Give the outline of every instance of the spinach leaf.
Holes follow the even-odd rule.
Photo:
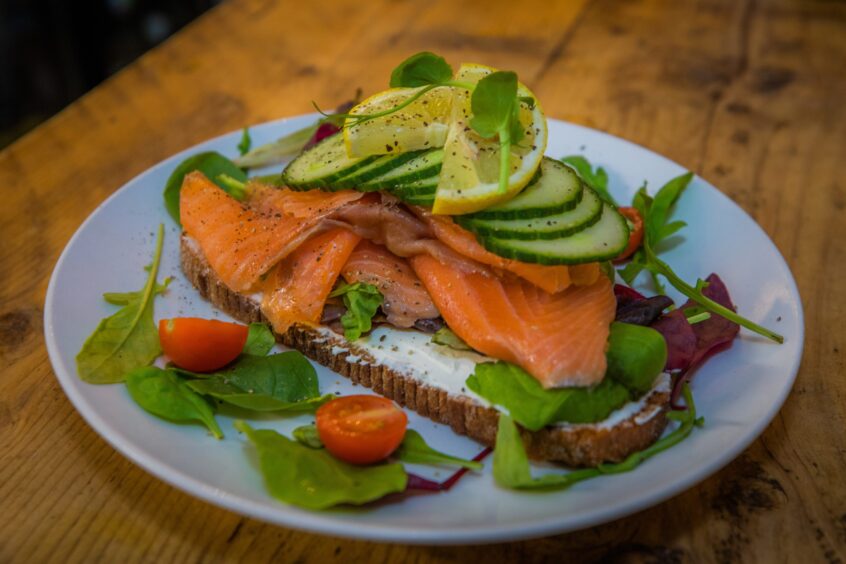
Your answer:
[[[611,323],[608,348],[606,354],[607,364],[606,379],[611,379],[629,389],[634,397],[638,396],[650,390],[656,378],[664,369],[668,355],[666,340],[658,331],[649,327],[619,322]]]
[[[263,323],[250,323],[248,331],[248,336],[242,354],[257,356],[262,356],[267,355],[276,343],[275,337],[267,325]]]
[[[400,461],[409,463],[432,464],[453,465],[475,470],[480,470],[484,467],[481,462],[472,461],[448,455],[440,452],[432,448],[427,444],[419,433],[411,429],[408,429],[402,442],[392,456]]]
[[[372,318],[385,299],[375,286],[367,283],[358,282],[353,284],[344,284],[333,291],[329,296],[334,297],[343,296],[343,301],[347,310],[341,318],[341,323],[344,328],[345,338],[351,341],[357,340],[362,334],[372,330]]]
[[[601,167],[598,166],[594,171],[591,164],[585,157],[577,155],[571,155],[560,158],[561,162],[568,165],[576,171],[581,179],[601,197],[605,201],[615,206],[619,206],[616,202],[608,189],[608,177],[606,171]]]
[[[180,422],[195,421],[203,423],[219,440],[224,436],[216,421],[211,407],[200,395],[195,392],[171,370],[165,370],[152,366],[135,369],[128,374],[125,382],[130,395],[137,404],[154,415],[171,421]]]
[[[396,463],[365,466],[356,466],[340,461],[323,449],[312,449],[271,430],[255,430],[243,421],[235,423],[236,428],[246,434],[257,450],[262,474],[269,493],[280,501],[311,509],[323,509],[341,504],[359,505],[382,498],[387,494],[404,491],[408,478],[401,464]]]
[[[168,211],[177,224],[180,224],[180,192],[184,177],[191,172],[200,171],[210,180],[228,192],[232,192],[231,187],[219,178],[222,174],[241,182],[246,182],[247,178],[246,173],[228,158],[216,152],[203,152],[189,157],[177,166],[171,174],[165,186],[164,195],[165,204]]]
[[[628,390],[622,385],[607,378],[595,387],[585,388],[544,389],[538,381],[519,367],[502,361],[494,363],[480,363],[466,382],[469,388],[492,403],[506,408],[513,418],[528,430],[538,430],[554,422],[590,423],[604,419],[614,410],[626,403],[630,398]]]
[[[517,489],[564,489],[578,482],[608,474],[622,473],[633,470],[642,462],[680,442],[690,435],[694,427],[704,425],[704,419],[696,417],[696,409],[689,387],[685,384],[683,390],[687,409],[683,411],[671,411],[665,416],[680,423],[676,429],[644,450],[633,453],[620,463],[610,464],[602,464],[596,467],[580,469],[564,474],[549,474],[538,477],[532,477],[528,460],[518,429],[511,417],[504,414],[500,416],[493,461],[493,475],[496,482],[503,487]]]
[[[424,51],[411,56],[398,65],[391,74],[390,87],[419,87],[434,84],[443,84],[452,78],[453,70],[443,57]]]
[[[293,437],[300,443],[310,448],[316,449],[323,448],[323,444],[319,436],[316,426],[317,425],[311,424],[297,427],[293,431]]]
[[[249,128],[245,127],[242,131],[242,135],[240,140],[237,146],[239,153],[242,156],[249,152],[251,148],[252,144],[252,140],[249,132]]]
[[[331,394],[320,396],[316,371],[309,361],[298,351],[289,351],[269,356],[256,356],[244,354],[232,365],[224,371],[208,375],[202,379],[191,380],[186,383],[196,392],[216,398],[230,404],[247,409],[258,411],[312,411],[333,397]]]
[[[447,327],[443,327],[434,333],[431,340],[436,344],[449,347],[456,350],[467,351],[473,351],[473,349],[468,345],[457,335]]]
[[[87,339],[76,357],[77,369],[80,378],[88,383],[101,384],[121,382],[128,372],[136,368],[149,365],[161,352],[157,329],[153,320],[153,303],[155,295],[164,291],[168,281],[160,285],[156,281],[161,259],[164,234],[164,228],[161,224],[158,230],[156,246],[153,260],[148,270],[148,277],[144,288],[139,292],[110,293],[104,294],[108,302],[124,306],[112,315],[102,320],[94,331]]]

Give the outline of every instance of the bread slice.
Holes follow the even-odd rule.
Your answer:
[[[499,414],[495,408],[482,405],[469,396],[452,394],[417,380],[413,375],[405,374],[376,362],[367,351],[345,340],[343,336],[296,323],[285,334],[275,334],[279,341],[336,372],[435,421],[449,426],[457,433],[464,434],[487,446],[494,446]],[[573,467],[594,466],[601,463],[621,460],[631,453],[646,448],[661,435],[667,423],[665,414],[669,404],[669,391],[655,388],[647,397],[638,411],[610,425],[556,425],[532,432],[521,428],[521,434],[528,454],[532,459],[560,462]],[[198,245],[183,233],[181,244],[181,265],[186,276],[201,295],[217,307],[242,322],[268,322],[253,297],[235,292],[223,284],[209,266]],[[347,361],[348,356],[357,361]]]

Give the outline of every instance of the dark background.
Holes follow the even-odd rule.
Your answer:
[[[0,0],[0,148],[4,147],[55,113],[216,4],[217,0]]]

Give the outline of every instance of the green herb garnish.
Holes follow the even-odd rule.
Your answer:
[[[249,132],[249,128],[245,127],[242,131],[242,135],[240,140],[237,146],[239,153],[242,156],[249,152],[251,148],[252,144],[252,140]]]
[[[450,82],[454,71],[444,58],[433,53],[424,51],[410,56],[392,71],[389,85],[393,88],[406,87],[410,88],[433,85],[442,85]]]
[[[144,288],[138,292],[107,293],[103,297],[109,302],[123,307],[112,315],[102,320],[94,331],[86,340],[76,358],[77,370],[81,379],[89,383],[102,384],[122,382],[127,374],[134,369],[148,365],[161,353],[158,332],[153,319],[153,305],[154,297],[166,289],[169,279],[163,284],[158,284],[156,280],[161,260],[164,235],[164,226],[160,224],[158,231],[153,261],[148,268],[148,276]]]
[[[682,310],[689,324],[693,325],[710,319],[711,314],[703,308],[699,307],[689,307]]]
[[[500,154],[499,191],[504,194],[507,190],[510,173],[510,162],[511,146],[521,140],[524,133],[519,121],[519,112],[520,106],[517,96],[517,75],[512,72],[497,71],[484,77],[476,85],[471,98],[471,108],[473,116],[469,124],[481,137],[490,139],[499,136]]]
[[[335,289],[328,297],[335,297],[342,296],[344,304],[347,310],[341,318],[341,323],[344,328],[344,334],[347,340],[353,341],[358,339],[365,333],[372,329],[372,318],[385,299],[376,286],[366,283],[358,282],[353,284],[344,284]]]

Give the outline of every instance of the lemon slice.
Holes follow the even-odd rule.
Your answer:
[[[404,108],[388,115],[356,123],[354,118],[347,118],[343,131],[347,154],[351,158],[400,153],[443,146],[449,129],[450,110],[453,95],[450,87],[437,87],[430,90]],[[364,100],[349,112],[353,115],[369,115],[395,108],[420,91],[422,88],[394,88],[376,94]]]
[[[519,142],[511,146],[511,171],[506,192],[500,192],[499,183],[500,151],[498,139],[484,139],[470,128],[471,110],[471,93],[461,88],[454,88],[449,129],[444,146],[445,154],[433,207],[433,213],[455,215],[471,213],[511,199],[528,185],[541,163],[547,143],[547,132],[546,119],[534,94],[522,84],[518,85],[518,96],[535,100],[533,109],[525,102],[520,103],[519,119],[525,134]],[[458,82],[475,83],[496,69],[480,65],[463,64],[454,79]]]

